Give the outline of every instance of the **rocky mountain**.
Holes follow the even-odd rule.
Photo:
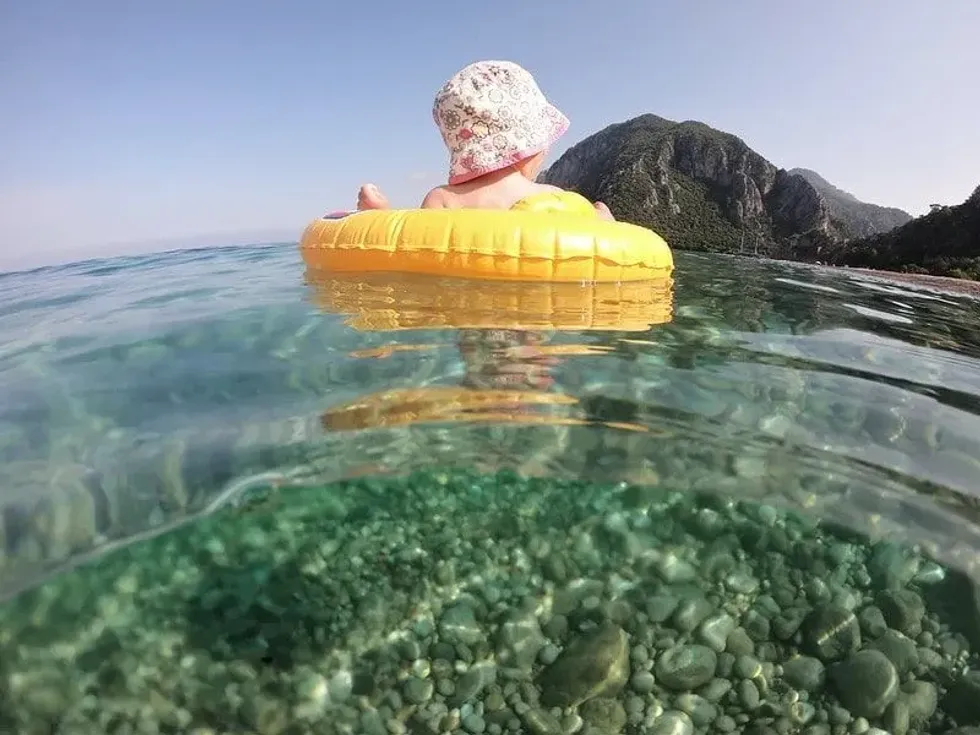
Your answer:
[[[788,174],[801,176],[809,182],[826,201],[836,217],[842,220],[855,237],[865,237],[888,231],[905,224],[913,219],[912,215],[898,208],[884,207],[859,201],[855,196],[836,187],[812,170],[801,168],[787,170]]]
[[[661,233],[672,246],[681,249],[752,253],[776,257],[819,258],[824,249],[864,234],[882,232],[902,220],[894,211],[861,202],[827,184],[816,185],[804,174],[780,169],[750,148],[740,138],[695,121],[677,122],[649,114],[609,126],[572,146],[538,180],[575,190],[592,199],[606,201],[617,218],[650,227]]]
[[[980,185],[961,205],[939,208],[896,229],[868,237],[850,241],[825,252],[826,261],[832,264],[926,273],[980,280]]]

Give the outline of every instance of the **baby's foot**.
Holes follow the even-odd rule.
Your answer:
[[[615,221],[615,218],[606,204],[602,202],[596,202],[594,205],[600,219],[612,221]]]
[[[377,186],[373,184],[366,184],[361,187],[358,193],[357,206],[357,210],[378,209],[386,209],[391,207],[385,195],[381,193]]]

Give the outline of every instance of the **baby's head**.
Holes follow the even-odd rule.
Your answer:
[[[518,166],[530,179],[535,176],[548,149],[568,128],[570,122],[561,112],[547,101],[531,74],[515,63],[506,61],[480,61],[467,66],[455,74],[437,93],[433,107],[433,117],[450,152],[449,185],[460,184],[509,166]]]

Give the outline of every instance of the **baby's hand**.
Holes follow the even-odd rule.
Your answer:
[[[596,202],[594,205],[600,219],[611,221],[615,221],[615,219],[607,205],[602,202]]]

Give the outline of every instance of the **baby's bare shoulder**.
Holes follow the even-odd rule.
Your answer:
[[[441,186],[437,186],[429,191],[425,196],[421,204],[421,208],[444,208],[448,207],[450,200],[453,196],[452,192],[448,191],[447,187]]]
[[[544,193],[547,192],[560,193],[566,191],[560,187],[548,184],[543,184],[535,182],[533,185],[536,192],[540,192]]]

